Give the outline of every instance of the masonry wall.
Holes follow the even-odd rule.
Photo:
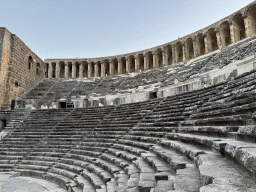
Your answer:
[[[0,28],[0,38],[2,43],[1,50],[1,70],[0,81],[1,79],[0,88],[0,108],[4,107],[6,110],[10,109],[12,100],[17,100],[20,98],[43,79],[45,74],[45,65],[43,61],[25,45],[25,43],[20,40],[16,35],[12,34],[5,28]]]

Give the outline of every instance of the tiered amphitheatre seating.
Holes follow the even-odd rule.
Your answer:
[[[24,96],[23,99],[38,99],[42,98],[47,91],[56,83],[56,80],[49,79],[45,79],[41,82],[33,89]]]

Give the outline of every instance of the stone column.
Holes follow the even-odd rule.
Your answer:
[[[173,64],[177,63],[176,56],[176,50],[175,45],[172,45],[172,52],[173,60]]]
[[[75,63],[72,63],[72,78],[75,78],[76,76],[76,70]]]
[[[148,70],[148,66],[147,57],[147,53],[145,53],[144,55],[143,53],[144,63],[144,71]]]
[[[92,77],[94,75],[90,74],[92,73],[92,63],[88,63],[88,78]]]
[[[84,66],[82,63],[80,63],[79,68],[79,78],[83,78]]]
[[[94,63],[94,75],[93,73],[94,77],[99,77],[98,71],[99,67],[98,63]]]
[[[246,37],[252,36],[251,35],[250,22],[248,17],[246,16],[244,16],[244,20],[245,28]]]
[[[104,77],[105,75],[105,62],[103,60],[101,63],[101,75],[99,76]]]
[[[158,68],[157,57],[157,55],[155,51],[152,52],[153,58],[153,69]]]
[[[183,56],[183,60],[184,62],[187,58],[186,54],[187,56],[186,51],[186,45],[184,41],[180,44],[182,45]]]
[[[118,65],[118,75],[122,74],[122,68],[121,63],[121,59],[117,59]]]
[[[194,54],[194,58],[198,56],[197,42],[196,40],[197,40],[196,36],[195,35],[192,39],[193,43]]]
[[[135,72],[138,72],[139,70],[139,62],[137,54],[135,57],[134,55],[135,61]]]
[[[236,42],[235,31],[234,25],[231,23],[230,24],[230,32],[231,40],[231,44],[235,43]]]
[[[65,73],[64,74],[65,78],[68,78],[68,63],[65,63]]]
[[[109,73],[111,73],[107,75],[112,76],[113,76],[114,72],[114,70],[113,59],[109,60]]]
[[[129,57],[126,57],[126,73],[130,73],[130,61]]]
[[[216,31],[217,40],[218,46],[219,49],[223,48],[221,37],[219,30],[218,28]]]
[[[56,78],[60,78],[60,64],[58,63],[56,63]]]
[[[203,34],[205,46],[205,52],[207,55],[210,51],[209,50],[208,37],[208,33],[207,32]]]
[[[49,63],[48,76],[48,78],[52,78],[52,73],[53,75],[52,70],[53,70],[52,63]]]
[[[162,54],[163,66],[167,66],[168,64],[168,60],[166,50],[166,48],[163,48],[162,50]]]

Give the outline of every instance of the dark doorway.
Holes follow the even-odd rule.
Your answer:
[[[0,130],[2,130],[6,127],[7,123],[6,120],[0,120]]]
[[[11,103],[11,109],[12,111],[15,107],[15,100],[12,100]]]
[[[65,102],[59,102],[59,108],[67,108],[67,103]]]
[[[157,92],[150,92],[149,97],[149,99],[156,99],[157,97]]]

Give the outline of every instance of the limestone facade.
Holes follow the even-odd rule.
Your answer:
[[[0,109],[11,109],[11,103],[17,100],[44,78],[45,74],[45,65],[43,61],[34,53],[14,34],[13,34],[5,28],[0,28]]]
[[[109,76],[143,71],[165,66],[170,65],[192,59],[199,56],[206,54],[225,47],[231,44],[253,35],[256,33],[256,17],[255,13],[256,9],[256,0],[247,6],[227,17],[203,29],[179,39],[162,45],[145,50],[121,55],[107,57],[75,59],[45,59],[46,69],[45,78],[75,78]]]

